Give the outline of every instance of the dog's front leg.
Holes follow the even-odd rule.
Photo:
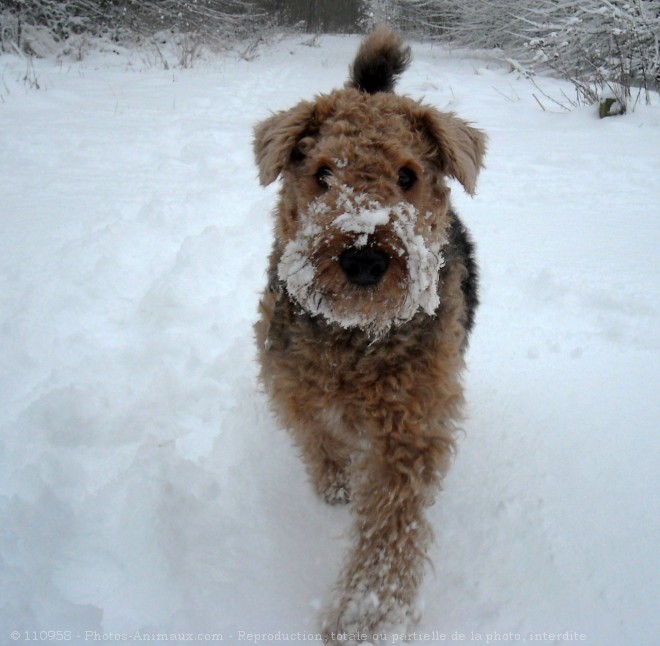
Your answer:
[[[431,541],[432,533],[424,512],[432,500],[440,476],[438,467],[451,450],[440,442],[400,433],[380,438],[379,446],[368,452],[356,471],[357,479],[355,492],[356,544],[346,563],[334,600],[324,621],[324,637],[328,643],[345,643],[349,640],[379,643],[391,638],[391,634],[408,632],[416,620],[415,607],[417,592],[423,576],[427,549]]]

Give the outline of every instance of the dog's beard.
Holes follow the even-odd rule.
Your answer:
[[[381,337],[393,327],[407,323],[420,310],[432,316],[440,304],[438,291],[439,271],[444,264],[442,249],[447,240],[431,230],[429,213],[422,217],[412,204],[405,202],[386,207],[364,194],[355,195],[349,187],[343,187],[332,210],[323,198],[315,199],[301,216],[302,225],[296,236],[285,246],[278,267],[278,274],[291,298],[311,316],[321,316],[328,322],[347,328],[359,328],[374,337]],[[352,284],[343,273],[339,265],[339,255],[347,248],[359,249],[371,245],[385,251],[390,259],[390,265],[381,281],[377,285],[363,286]]]

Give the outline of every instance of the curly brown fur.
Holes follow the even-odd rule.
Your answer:
[[[460,377],[464,351],[477,302],[477,280],[472,243],[463,224],[451,209],[445,177],[456,178],[472,195],[485,151],[485,135],[451,113],[443,113],[411,99],[384,92],[370,94],[349,86],[276,114],[256,126],[254,148],[263,185],[282,177],[268,281],[260,306],[260,319],[255,326],[262,380],[281,423],[292,431],[317,492],[329,503],[353,501],[355,541],[322,622],[326,641],[339,644],[342,633],[402,632],[416,621],[415,601],[432,532],[425,514],[450,463],[463,396]],[[402,46],[393,34],[381,30],[366,41],[356,58],[368,67],[357,78],[370,76],[369,63]]]
[[[411,58],[410,48],[403,45],[400,39],[390,30],[381,24],[362,43],[352,64],[349,71],[349,86],[370,94],[378,92],[391,92],[397,79],[409,66]]]

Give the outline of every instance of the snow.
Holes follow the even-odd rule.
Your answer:
[[[317,501],[286,434],[277,427],[258,388],[251,328],[265,276],[276,188],[259,189],[251,153],[251,125],[271,112],[342,84],[358,41],[353,37],[323,37],[313,49],[292,37],[269,45],[251,62],[229,53],[186,70],[161,70],[144,53],[92,54],[79,63],[0,57],[0,465],[0,643],[27,641],[33,631],[70,631],[70,644],[96,640],[132,644],[139,635],[182,633],[223,636],[225,643],[317,643],[318,619],[347,549],[350,512]],[[658,478],[660,243],[660,102],[640,106],[630,115],[599,120],[591,107],[564,113],[544,98],[542,112],[527,81],[479,55],[459,55],[429,45],[414,44],[414,64],[401,80],[399,90],[459,114],[489,132],[490,148],[474,200],[455,187],[453,201],[478,243],[483,297],[471,343],[465,380],[468,409],[458,455],[430,519],[437,535],[421,596],[424,612],[412,642],[579,641],[596,646],[655,645],[660,625],[657,611],[659,511]],[[559,80],[536,79],[547,93],[557,97],[572,88]]]

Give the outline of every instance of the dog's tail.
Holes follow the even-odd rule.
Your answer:
[[[351,66],[348,86],[369,94],[380,92],[391,92],[400,74],[405,71],[411,60],[411,52],[410,47],[404,46],[400,38],[385,25],[380,25],[368,36],[364,39]]]

